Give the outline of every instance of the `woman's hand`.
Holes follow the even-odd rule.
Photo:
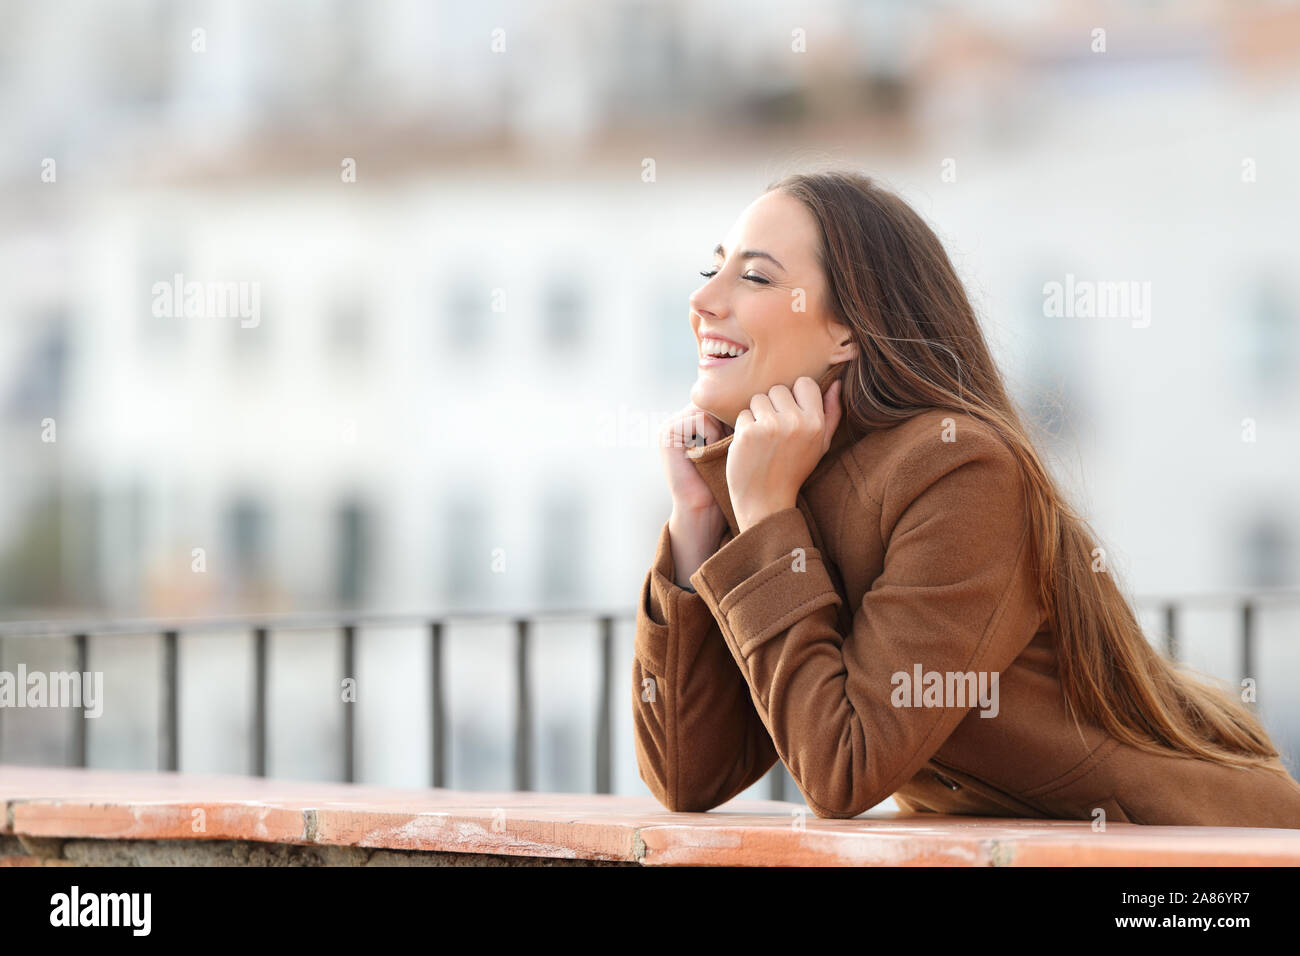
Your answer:
[[[731,501],[740,533],[772,514],[795,506],[799,490],[827,450],[841,418],[840,383],[838,378],[822,396],[818,383],[805,375],[795,381],[793,393],[784,385],[776,385],[766,393],[755,394],[748,409],[740,411],[735,428],[735,436],[729,449],[726,474]]]
[[[668,418],[658,432],[661,455],[674,506],[668,522],[675,582],[678,586],[687,587],[691,574],[716,551],[720,540],[727,527],[724,513],[694,462],[686,457],[686,450],[700,443],[701,437],[707,445],[723,439],[730,428],[692,403]]]
[[[675,510],[682,513],[703,513],[714,507],[721,512],[711,490],[700,474],[694,462],[685,456],[687,449],[702,444],[712,444],[726,437],[728,427],[714,416],[691,403],[669,417],[661,426],[658,437],[662,461]]]

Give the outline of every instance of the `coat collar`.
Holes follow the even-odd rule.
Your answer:
[[[713,493],[724,514],[732,535],[739,535],[739,529],[730,498],[726,477],[727,452],[734,438],[734,432],[711,444],[687,449],[685,453],[694,463],[699,473]],[[840,451],[855,439],[847,415],[843,415],[826,452],[804,485],[835,459]],[[817,382],[823,395],[833,382],[842,374],[848,363],[842,362],[831,366]]]

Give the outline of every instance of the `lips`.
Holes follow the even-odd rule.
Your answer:
[[[699,368],[707,368],[717,366],[742,360],[747,353],[741,355],[733,356],[701,355],[698,364]]]
[[[713,358],[725,359],[742,357],[749,349],[743,344],[712,332],[705,332],[699,336],[699,352],[702,359]],[[737,354],[728,354],[733,352]]]

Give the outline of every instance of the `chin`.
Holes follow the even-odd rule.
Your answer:
[[[733,428],[735,419],[738,409],[733,410],[733,403],[727,400],[726,396],[719,396],[714,389],[697,384],[691,388],[690,399],[693,404],[717,418],[729,428]]]
[[[702,379],[697,379],[690,392],[691,402],[702,409],[716,415],[719,408],[727,405],[726,396],[719,394],[719,390],[716,384]]]

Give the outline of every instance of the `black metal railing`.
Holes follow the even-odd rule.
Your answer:
[[[532,700],[529,690],[529,665],[533,625],[544,620],[584,620],[597,622],[599,669],[595,714],[594,793],[612,793],[612,734],[614,621],[635,619],[635,611],[597,613],[588,610],[547,612],[527,615],[477,614],[328,614],[169,620],[33,621],[0,624],[0,650],[5,638],[71,639],[78,673],[88,672],[92,637],[115,635],[159,636],[163,645],[159,741],[159,767],[178,771],[180,745],[178,672],[181,633],[238,630],[253,635],[253,685],[249,773],[261,777],[267,773],[268,649],[274,632],[307,629],[337,629],[341,636],[343,675],[355,676],[358,627],[420,627],[427,630],[431,653],[429,718],[432,732],[431,786],[446,787],[447,724],[444,679],[444,628],[449,621],[514,622],[514,661],[515,716],[513,773],[515,790],[532,790]],[[1164,650],[1173,661],[1179,659],[1181,615],[1189,606],[1232,607],[1238,616],[1239,676],[1254,677],[1256,616],[1261,605],[1300,604],[1300,590],[1205,593],[1178,597],[1141,596],[1135,599],[1136,609],[1155,608],[1162,618]],[[344,780],[355,783],[357,755],[355,709],[344,708],[341,747]],[[74,765],[87,766],[86,726],[80,711],[74,711],[72,749]],[[785,768],[779,761],[767,777],[770,798],[784,801],[790,792]]]
[[[1172,599],[1147,596],[1138,598],[1136,602],[1139,607],[1157,608],[1162,619],[1164,648],[1166,655],[1173,660],[1178,661],[1181,648],[1179,636],[1181,615],[1189,606],[1199,605],[1213,609],[1232,608],[1238,619],[1238,671],[1241,678],[1255,676],[1256,622],[1257,612],[1262,605],[1300,605],[1300,589],[1277,589],[1268,591],[1204,593]]]
[[[612,693],[615,620],[634,620],[634,612],[617,613],[551,612],[528,615],[466,614],[435,616],[420,614],[339,614],[221,617],[181,620],[28,621],[0,624],[0,652],[6,638],[71,639],[78,673],[88,673],[92,638],[111,635],[157,637],[162,643],[162,671],[158,749],[158,769],[179,770],[179,661],[181,633],[236,631],[252,634],[253,686],[249,773],[255,776],[267,775],[268,652],[273,633],[294,630],[336,629],[341,637],[341,666],[344,677],[355,677],[359,627],[421,627],[427,631],[431,649],[430,714],[432,736],[431,785],[447,787],[447,714],[444,681],[444,628],[449,621],[485,623],[513,621],[515,715],[513,773],[515,790],[531,790],[533,706],[529,688],[529,664],[534,624],[546,620],[588,620],[598,624],[599,673],[595,715],[594,793],[612,793]],[[341,750],[344,781],[355,782],[357,747],[355,709],[347,706],[343,712]],[[87,767],[86,722],[78,708],[72,721],[73,765]]]

